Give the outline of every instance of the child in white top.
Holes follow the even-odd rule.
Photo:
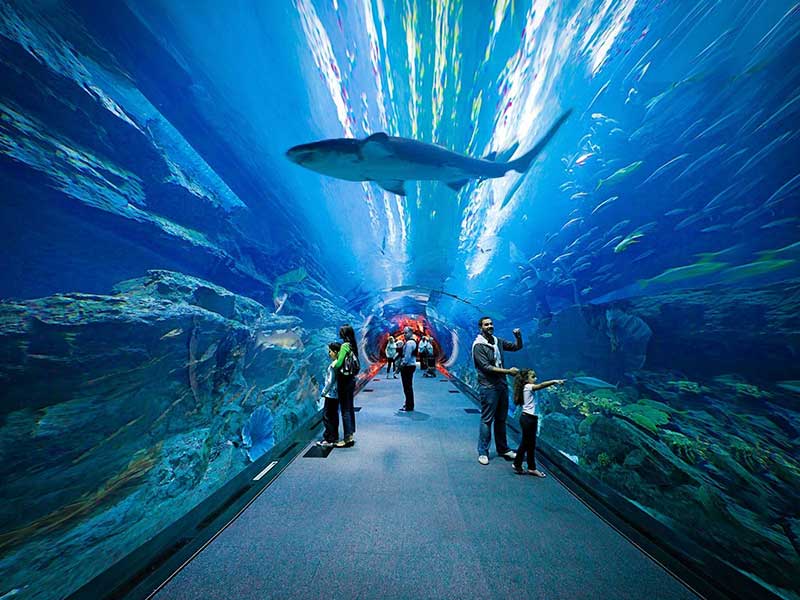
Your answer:
[[[320,393],[324,406],[323,411],[323,416],[324,430],[323,439],[317,442],[317,446],[328,447],[333,447],[338,440],[339,420],[339,402],[338,398],[336,376],[334,367],[341,345],[339,342],[333,342],[328,345],[328,354],[331,361],[327,366],[324,385]]]
[[[522,433],[522,439],[512,466],[515,474],[524,474],[522,464],[526,453],[528,469],[526,473],[542,478],[546,477],[545,473],[537,469],[535,459],[536,440],[538,425],[538,417],[535,413],[535,392],[554,385],[563,385],[566,380],[553,380],[537,383],[537,377],[535,371],[531,369],[521,369],[515,378],[514,387],[514,404],[522,406],[522,412],[520,416],[520,425]]]

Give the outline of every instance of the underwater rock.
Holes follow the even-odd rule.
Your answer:
[[[605,313],[608,335],[611,342],[611,352],[620,352],[624,357],[623,362],[626,371],[639,369],[645,364],[647,347],[652,331],[645,321],[634,315],[625,312],[617,308],[608,308]]]
[[[108,524],[105,535],[89,530],[95,570],[105,565],[102,554],[117,556],[136,547],[211,493],[316,412],[316,388],[309,382],[320,361],[310,364],[302,348],[259,344],[259,336],[290,331],[301,341],[307,335],[299,318],[273,314],[255,301],[193,277],[169,271],[150,271],[145,277],[118,283],[115,295],[61,294],[41,299],[0,302],[0,382],[0,490],[0,529],[6,532],[0,546],[5,553],[13,550],[18,561],[50,560],[91,520],[104,519]],[[113,508],[135,494],[136,520],[126,521]],[[25,505],[25,512],[11,508]]]
[[[578,444],[578,436],[574,421],[564,414],[558,412],[554,412],[542,417],[540,434],[549,444],[558,449],[569,454],[577,454]]]

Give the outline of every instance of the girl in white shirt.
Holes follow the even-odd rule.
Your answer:
[[[514,379],[514,404],[522,406],[522,412],[520,416],[520,425],[522,433],[522,439],[512,466],[515,474],[524,474],[522,464],[526,453],[528,469],[526,473],[542,478],[546,477],[545,473],[537,469],[535,459],[536,440],[538,425],[538,417],[535,413],[535,392],[554,385],[563,385],[566,380],[549,380],[538,384],[535,371],[531,369],[521,369]]]

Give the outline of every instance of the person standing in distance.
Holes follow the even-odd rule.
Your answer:
[[[491,317],[481,317],[478,322],[480,331],[472,345],[472,355],[476,370],[481,409],[481,418],[478,442],[478,462],[483,465],[489,465],[489,450],[493,427],[497,454],[508,460],[516,459],[516,453],[508,447],[506,425],[509,406],[509,393],[506,375],[516,376],[519,370],[515,367],[504,369],[504,351],[519,351],[523,345],[520,329],[513,329],[514,343],[494,336],[494,326]]]
[[[413,379],[414,373],[416,369],[416,356],[417,345],[411,327],[405,326],[404,331],[405,342],[401,356],[397,358],[400,360],[400,371],[405,399],[404,407],[399,408],[400,412],[412,412],[415,406],[414,402]]]

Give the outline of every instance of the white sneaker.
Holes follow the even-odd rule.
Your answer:
[[[482,455],[478,456],[478,462],[482,465],[488,465],[489,463],[489,457],[486,455]]]
[[[515,451],[511,450],[508,451],[500,455],[501,456],[507,460],[513,460],[515,459],[517,455]]]

